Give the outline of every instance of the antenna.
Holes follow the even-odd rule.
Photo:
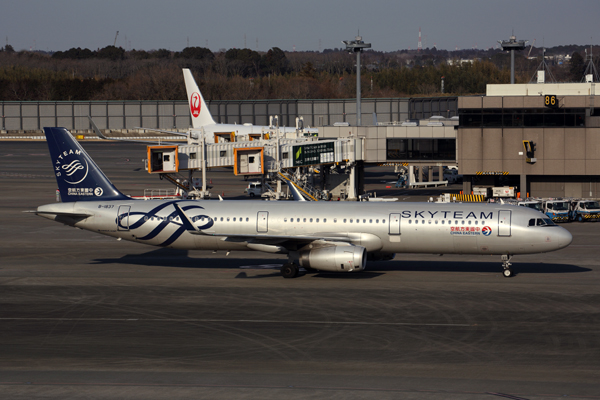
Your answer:
[[[593,61],[593,45],[590,45],[590,51],[588,55],[587,49],[585,49],[587,66],[586,67],[583,78],[582,78],[581,82],[591,83],[600,81],[600,77],[597,69]]]
[[[421,51],[422,49],[421,32],[421,27],[419,27],[419,29],[418,44],[417,51]]]
[[[542,50],[542,59],[541,63],[537,67],[536,71],[530,80],[530,83],[535,81],[537,76],[537,83],[545,83],[545,77],[547,73],[551,83],[556,83],[556,80],[551,71],[549,66],[546,62],[545,56],[546,50],[544,47]]]
[[[119,32],[117,29],[114,41],[113,47],[116,47],[116,43]]]

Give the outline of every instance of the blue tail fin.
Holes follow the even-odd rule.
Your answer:
[[[132,200],[118,191],[91,158],[74,138],[67,129],[56,127],[45,127],[44,131],[46,136],[54,171],[60,192],[62,202],[109,200]]]

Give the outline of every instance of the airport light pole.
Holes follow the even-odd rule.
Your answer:
[[[346,50],[350,53],[356,53],[357,55],[356,68],[357,66],[357,101],[357,126],[361,126],[361,76],[360,55],[364,48],[371,48],[371,43],[364,43],[361,36],[356,36],[354,41],[342,41],[346,46]]]
[[[515,69],[514,64],[514,54],[515,50],[524,50],[528,41],[522,40],[516,40],[516,36],[512,35],[509,40],[504,40],[498,41],[502,47],[502,49],[506,51],[510,50],[511,56],[511,84],[514,84],[514,73]]]

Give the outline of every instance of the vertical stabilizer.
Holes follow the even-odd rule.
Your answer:
[[[46,136],[55,175],[60,192],[62,202],[113,200],[132,200],[119,192],[67,129],[56,127],[45,127],[44,131]]]
[[[207,125],[216,124],[210,113],[210,112],[196,83],[190,70],[185,68],[184,67],[183,71],[187,94],[192,120],[192,124],[193,128],[200,128]]]

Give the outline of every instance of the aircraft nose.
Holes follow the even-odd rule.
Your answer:
[[[559,245],[559,248],[563,248],[568,246],[572,241],[573,237],[571,233],[567,230],[564,228],[560,227],[560,229],[557,233],[557,241]]]

